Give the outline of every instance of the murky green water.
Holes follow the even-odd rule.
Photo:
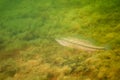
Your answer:
[[[110,1],[102,0],[99,1],[95,0],[55,0],[21,0],[23,1],[15,0],[10,1],[8,0],[1,0],[0,3],[0,80],[119,80],[120,64],[119,65],[120,57],[120,35],[119,37],[120,31],[120,9],[119,5],[120,1],[118,0],[108,0]],[[108,49],[104,51],[98,51],[92,52],[75,49],[64,47],[58,44],[55,40],[56,38],[60,38],[63,37],[68,37],[81,38],[89,41],[100,46],[104,46]]]

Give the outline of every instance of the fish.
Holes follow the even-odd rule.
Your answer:
[[[68,47],[82,50],[93,51],[101,50],[105,50],[105,47],[101,47],[94,45],[91,43],[85,40],[74,38],[58,38],[60,39],[55,39],[60,45]]]

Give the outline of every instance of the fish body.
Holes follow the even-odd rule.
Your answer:
[[[96,46],[91,44],[88,42],[84,40],[77,39],[73,38],[63,38],[59,39],[56,39],[57,42],[62,45],[67,47],[79,49],[83,50],[92,51],[101,50],[105,50],[105,48],[103,47]]]

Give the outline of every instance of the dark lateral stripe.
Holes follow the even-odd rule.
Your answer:
[[[63,39],[64,41],[74,44],[84,47],[88,48],[101,50],[105,50],[105,48],[103,47],[92,47],[85,45],[79,44],[78,42],[78,44],[74,42],[68,41]]]

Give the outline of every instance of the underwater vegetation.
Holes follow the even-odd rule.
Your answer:
[[[120,1],[118,0],[11,0],[13,1],[7,0],[0,0],[0,80],[120,80],[120,36]],[[105,50],[95,51],[91,52],[68,47],[60,45],[55,39],[64,38],[73,36],[74,38],[86,40],[96,45],[105,47]]]

